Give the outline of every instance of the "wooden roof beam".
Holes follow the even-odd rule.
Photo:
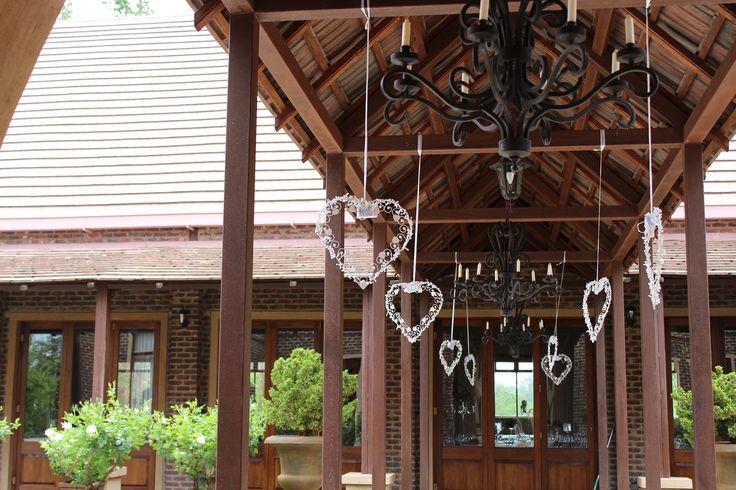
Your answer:
[[[256,10],[256,3],[258,3],[259,8],[263,2],[256,2],[256,0],[221,0],[230,13],[248,13],[252,12]],[[259,20],[263,20],[259,18]]]
[[[511,216],[514,222],[583,222],[598,221],[598,206],[556,206],[554,207],[514,207],[511,212]],[[508,218],[508,211],[504,208],[458,208],[454,209],[442,208],[421,211],[421,221],[423,225],[455,223],[459,224],[482,223],[494,223],[504,221]],[[628,220],[638,218],[638,212],[635,206],[601,206],[601,219],[605,221],[614,220]]]
[[[221,0],[205,0],[203,4],[199,9],[195,11],[194,18],[194,25],[196,30],[199,31],[206,26],[218,15],[225,9],[225,7]]]
[[[455,252],[419,252],[417,260],[417,264],[453,264],[455,260]],[[539,263],[558,262],[562,261],[564,252],[560,251],[527,251],[523,252],[529,257],[531,263]],[[566,261],[570,263],[596,263],[596,251],[568,251],[566,254]],[[459,262],[474,264],[483,261],[485,257],[493,252],[485,252],[457,251]],[[600,262],[607,262],[611,260],[610,254],[603,252],[600,255]]]

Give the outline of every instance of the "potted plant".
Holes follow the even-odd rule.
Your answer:
[[[266,422],[275,426],[278,431],[286,435],[276,435],[268,437],[265,442],[274,446],[278,450],[281,472],[277,482],[286,490],[318,490],[321,486],[321,471],[323,388],[324,370],[320,354],[311,349],[296,348],[288,358],[278,359],[274,364],[271,375],[272,386],[269,390],[269,399],[264,402],[264,414]],[[343,421],[352,419],[357,404],[353,398],[357,388],[357,376],[343,370]]]
[[[138,449],[146,443],[151,417],[147,410],[133,409],[117,402],[115,389],[112,384],[108,391],[106,401],[96,400],[83,402],[70,412],[64,414],[61,429],[51,428],[46,431],[46,439],[40,443],[47,454],[52,471],[70,483],[59,483],[59,488],[74,488],[89,490],[120,488],[120,480],[127,472],[123,465],[130,457],[132,451]]]
[[[176,469],[190,477],[193,481],[196,489],[201,490],[214,488],[216,468],[217,406],[210,408],[199,405],[196,400],[172,407],[172,412],[168,417],[161,413],[154,413],[149,437],[151,446],[163,458],[173,462]],[[255,399],[251,397],[250,412],[249,448],[251,455],[257,454],[265,429],[259,406],[255,403]]]
[[[727,483],[736,481],[736,443],[736,420],[736,372],[725,374],[721,366],[717,366],[712,374],[714,423],[717,442],[716,448],[717,458],[717,478],[720,488],[732,488],[726,486]],[[692,392],[678,387],[672,393],[673,400],[677,402],[675,409],[686,440],[692,445],[694,444],[693,421]]]
[[[17,419],[13,422],[9,422],[6,418],[0,416],[0,443],[6,437],[11,435],[19,426],[19,422]],[[0,412],[2,412],[2,407],[0,407]]]

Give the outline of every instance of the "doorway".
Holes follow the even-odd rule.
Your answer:
[[[540,362],[547,346],[539,339],[524,345],[516,352],[491,340],[484,344],[482,340],[486,321],[471,320],[468,340],[465,328],[455,329],[454,338],[462,342],[464,359],[469,347],[478,364],[475,384],[471,385],[461,360],[449,377],[438,360],[435,370],[435,479],[440,490],[540,490],[546,488],[558,488],[590,490],[596,478],[595,444],[595,418],[593,362],[594,351],[583,326],[572,323],[560,323],[558,335],[560,352],[569,356],[572,362],[571,370],[558,387],[542,372]],[[441,342],[450,338],[449,325],[440,324],[434,352],[438,351]],[[534,335],[538,334],[537,326],[533,326]]]

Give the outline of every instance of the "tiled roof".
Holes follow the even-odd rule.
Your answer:
[[[158,218],[154,226],[182,225],[182,215],[192,217],[184,225],[216,225],[222,221],[227,72],[227,55],[209,33],[194,30],[188,17],[118,19],[90,22],[57,22],[43,49],[15,113],[0,152],[0,229],[32,229],[41,221],[65,220],[65,224],[46,228],[104,227],[104,221],[126,217]],[[276,132],[272,114],[259,102],[257,135],[256,223],[311,222],[324,201],[323,180],[310,163],[302,163],[301,152],[284,131]]]
[[[730,234],[721,234],[709,233],[707,237],[707,243],[708,275],[736,275],[736,235]],[[686,244],[684,234],[665,234],[665,261],[663,269],[663,275],[687,275],[686,260]],[[635,263],[628,272],[638,275],[638,267]]]
[[[15,249],[0,249],[0,284],[17,284],[100,281],[120,282],[151,281],[173,282],[190,281],[194,282],[219,281],[221,276],[221,242],[205,242],[130,244],[103,244],[93,247],[78,244],[37,247],[19,247]],[[282,279],[316,279],[324,277],[325,252],[319,240],[273,240],[254,246],[254,280]],[[368,263],[371,259],[372,245],[353,240],[348,245],[346,253],[363,263]]]

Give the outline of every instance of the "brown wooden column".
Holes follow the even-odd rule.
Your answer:
[[[667,362],[666,353],[666,343],[664,315],[664,304],[660,303],[654,313],[655,314],[656,336],[655,336],[657,359],[657,367],[659,371],[658,381],[659,385],[659,395],[661,402],[659,406],[660,410],[660,432],[661,436],[660,440],[662,459],[662,477],[671,477],[670,449],[669,416],[670,407],[667,377],[671,375],[671,369]]]
[[[409,490],[413,488],[413,439],[412,435],[413,427],[413,415],[412,411],[413,403],[413,390],[412,375],[413,371],[412,354],[412,345],[404,335],[400,335],[401,349],[401,410],[401,490]],[[413,325],[412,308],[412,296],[406,292],[401,294],[401,313],[404,320],[408,325]],[[407,260],[401,260],[401,282],[411,282],[413,269],[411,263]],[[420,341],[425,341],[430,333],[426,332]]]
[[[608,406],[606,374],[606,347],[605,343],[606,331],[606,326],[600,331],[595,343],[596,359],[596,389],[597,423],[598,463],[599,479],[599,490],[610,490],[609,461],[609,453],[607,445],[609,436],[608,425]],[[596,317],[603,305],[603,296],[598,296],[596,303]]]
[[[249,389],[252,306],[253,246],[257,91],[259,26],[253,14],[231,14],[230,22],[224,201],[220,331],[219,335],[218,386],[227,388],[218,391],[217,488],[247,488],[248,451]]]
[[[433,350],[434,324],[426,332],[420,342],[419,381],[419,480],[419,489],[431,489],[432,477],[432,441],[431,432],[432,410],[431,385],[432,384],[431,367]],[[421,296],[419,314],[423,316],[428,313],[429,307],[427,296]]]
[[[323,447],[322,462],[323,488],[341,488],[342,464],[342,396],[343,344],[344,282],[342,273],[328,252],[325,253],[324,305],[323,342],[324,382],[323,407]],[[345,159],[342,154],[328,154],[326,165],[326,195],[328,199],[344,194]],[[335,238],[340,244],[344,244],[344,209],[338,215],[331,218],[330,225]]]
[[[94,334],[93,369],[92,392],[92,399],[104,399],[106,392],[106,384],[109,378],[110,369],[113,353],[111,352],[113,335],[111,320],[111,313],[112,293],[104,283],[97,286],[96,295],[96,302]]]
[[[613,320],[614,381],[615,403],[617,489],[628,489],[630,485],[629,464],[628,409],[626,352],[626,335],[625,304],[623,274],[623,262],[617,261],[612,264],[612,298]]]
[[[642,360],[642,381],[644,424],[645,454],[645,473],[648,489],[661,490],[660,478],[663,474],[663,466],[661,420],[661,403],[666,403],[666,400],[661,400],[661,393],[659,383],[659,371],[657,359],[657,352],[656,329],[661,327],[656,323],[656,316],[649,295],[648,279],[644,265],[643,241],[639,239],[639,277],[640,321]]]
[[[371,302],[372,316],[371,356],[369,360],[371,372],[371,419],[372,425],[368,436],[371,440],[372,462],[372,484],[373,490],[385,490],[386,458],[386,335],[385,295],[387,287],[386,273],[380,275],[373,285]],[[383,223],[373,223],[373,251],[375,257],[386,248],[387,225]]]
[[[372,412],[371,395],[371,364],[372,354],[371,350],[372,342],[371,338],[373,329],[372,320],[372,285],[363,290],[362,307],[362,351],[361,374],[361,473],[372,473],[372,439],[368,436],[371,432],[372,424],[371,416]]]
[[[705,215],[703,182],[704,178],[702,155],[702,144],[686,144],[684,158],[687,275],[691,370],[693,395],[695,486],[700,489],[716,488],[715,440],[714,433],[712,383],[711,376],[712,362],[709,299],[709,288],[707,270]]]

